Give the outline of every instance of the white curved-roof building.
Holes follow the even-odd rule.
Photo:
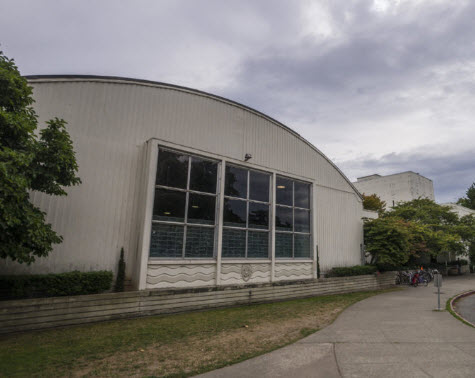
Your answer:
[[[74,144],[82,185],[68,189],[67,197],[52,197],[38,193],[31,194],[34,203],[47,213],[47,219],[64,239],[47,258],[39,259],[29,267],[10,262],[2,262],[1,273],[36,273],[101,270],[116,271],[121,247],[125,249],[127,273],[137,289],[238,284],[316,278],[317,255],[321,270],[325,271],[335,266],[360,265],[362,238],[362,203],[359,193],[339,169],[314,146],[283,124],[257,111],[227,99],[192,89],[154,82],[124,78],[89,76],[32,76],[27,78],[34,89],[35,105],[41,124],[54,117],[65,118]]]

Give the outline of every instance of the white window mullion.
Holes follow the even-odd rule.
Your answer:
[[[246,233],[245,252],[245,257],[247,260],[248,256],[248,243],[249,237],[248,239],[249,229],[248,231],[249,225],[249,211],[250,183],[250,172],[248,169],[247,174],[247,186],[246,205]]]
[[[191,169],[191,156],[189,156],[188,159],[188,164],[187,181],[186,190],[187,190],[186,194],[185,207],[184,230],[183,241],[182,258],[185,258],[186,241],[187,231],[188,214],[189,194],[190,181]]]
[[[276,202],[276,173],[274,172],[270,181],[270,200],[271,206],[269,218],[269,222],[271,222],[271,246],[270,244],[271,252],[271,281],[272,283],[275,279],[275,230]]]
[[[226,163],[224,159],[221,163],[218,178],[219,186],[218,195],[218,199],[219,197],[217,208],[218,213],[217,232],[217,244],[216,259],[217,263],[216,270],[216,284],[219,285],[220,284],[221,272],[222,248],[223,226],[224,201],[225,179],[225,167]]]

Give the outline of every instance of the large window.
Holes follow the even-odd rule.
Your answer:
[[[278,176],[277,175],[276,185],[275,244],[275,254],[276,258],[311,258],[310,235],[310,184],[305,183]]]
[[[223,210],[222,258],[269,258],[269,220],[270,198],[270,174],[227,165],[225,171],[225,188]]]
[[[215,241],[218,162],[174,152],[159,148],[153,211],[150,253],[151,257],[179,258],[186,257],[214,257]]]
[[[158,161],[156,174],[150,245],[150,258],[214,258],[217,252],[217,227],[222,227],[221,257],[226,258],[268,259],[271,254],[271,230],[275,230],[275,258],[311,258],[311,205],[310,200],[311,184],[276,175],[276,182],[270,179],[273,174],[227,164],[223,168],[220,162],[160,147],[158,153]],[[220,167],[224,169],[224,183],[218,179]],[[219,182],[224,185],[224,193],[219,193]],[[218,225],[218,215],[222,213],[223,223]],[[270,210],[275,202],[275,214]],[[275,190],[275,199],[271,194]]]

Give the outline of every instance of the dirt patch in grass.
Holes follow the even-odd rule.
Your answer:
[[[185,314],[116,321],[72,328],[37,332],[8,337],[0,342],[0,360],[9,362],[0,366],[0,376],[147,376],[188,376],[231,364],[265,353],[293,342],[330,324],[344,308],[360,300],[382,292],[374,291],[312,298],[283,302]]]

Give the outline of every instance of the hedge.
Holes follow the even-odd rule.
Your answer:
[[[359,266],[345,267],[336,267],[331,269],[326,275],[326,277],[338,277],[353,276],[373,274],[377,272],[377,267],[373,265],[361,265],[363,266],[357,265]]]
[[[85,272],[73,271],[68,273],[36,275],[16,275],[0,276],[0,299],[5,300],[31,298],[94,294],[109,290],[111,286],[113,275],[111,271],[105,271]]]

